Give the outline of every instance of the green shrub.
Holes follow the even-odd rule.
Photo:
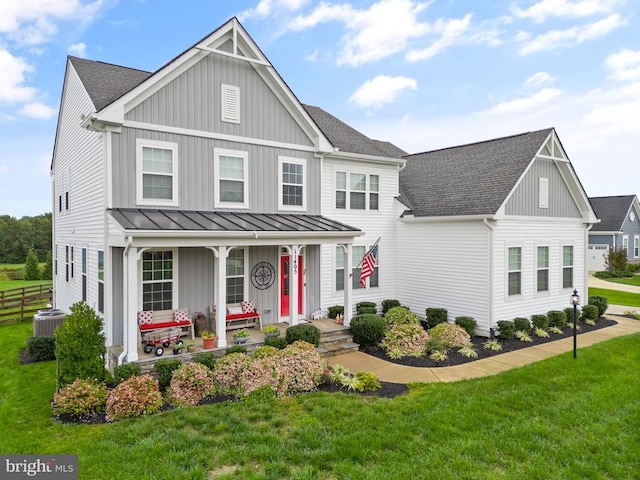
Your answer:
[[[169,387],[172,376],[174,371],[178,369],[182,364],[181,360],[175,359],[164,358],[159,360],[155,363],[154,368],[159,383],[159,387],[161,391],[165,391]]]
[[[376,303],[372,302],[358,302],[356,305],[356,312],[358,315],[363,314],[377,314],[377,307]]]
[[[386,325],[386,329],[389,329],[397,325],[403,325],[407,324],[414,325],[419,325],[419,320],[416,314],[412,313],[407,307],[399,306],[391,309],[385,314],[384,319]]]
[[[39,280],[41,272],[40,273],[39,262],[37,256],[34,250],[30,249],[27,255],[24,270],[24,280]]]
[[[354,337],[354,341],[362,345],[374,345],[379,343],[383,338],[385,330],[385,320],[381,317],[375,314],[363,314],[354,316],[351,320],[350,327]]]
[[[278,349],[285,349],[288,344],[286,339],[281,337],[268,337],[270,338],[265,338],[265,345],[274,347]]]
[[[198,404],[209,392],[213,388],[214,384],[212,371],[204,365],[199,363],[192,362],[184,364],[174,372],[167,393],[168,400],[175,405],[182,406],[190,405],[193,406]]]
[[[29,356],[36,362],[42,361],[55,360],[55,335],[48,335],[46,336],[39,336],[27,338],[26,349]]]
[[[68,414],[80,416],[104,412],[107,398],[107,389],[105,384],[96,381],[92,379],[81,379],[79,378],[61,389],[54,394],[52,405],[53,413],[57,415],[62,414]]]
[[[515,331],[522,331],[526,333],[527,333],[531,332],[532,328],[529,319],[522,317],[518,317],[513,320]]]
[[[208,353],[202,352],[196,355],[194,359],[194,362],[202,364],[206,366],[210,369],[213,370],[215,362],[214,357],[212,353]]]
[[[162,396],[159,390],[158,381],[154,380],[149,374],[131,377],[118,385],[109,393],[106,404],[107,420],[116,420],[153,414],[159,411],[162,405]]]
[[[256,349],[252,354],[252,358],[257,359],[262,359],[272,357],[280,350],[275,347],[266,345]]]
[[[446,351],[446,347],[445,346],[440,339],[434,337],[430,337],[426,345],[426,346],[425,350],[427,354],[430,354],[437,351]]]
[[[629,272],[634,274],[639,273],[640,273],[640,262],[633,262],[635,263],[630,263],[628,264],[628,268]]]
[[[606,297],[598,296],[590,296],[588,302],[589,305],[593,305],[597,306],[598,310],[598,315],[601,316],[605,313],[608,307],[608,301]]]
[[[471,338],[475,336],[475,331],[477,327],[477,323],[473,317],[464,316],[460,316],[455,318],[455,324],[465,329]]]
[[[57,383],[59,388],[71,383],[77,378],[94,379],[100,381],[104,380],[104,371],[106,348],[102,320],[86,302],[80,302],[71,306],[71,313],[62,325],[56,328],[55,341],[56,347],[55,352],[58,363]]]
[[[381,388],[381,384],[377,377],[373,373],[362,371],[358,371],[355,376],[359,383],[362,390],[360,391],[376,391]]]
[[[427,328],[429,329],[433,328],[439,324],[448,322],[448,313],[446,309],[442,308],[426,308],[426,320]]]
[[[616,276],[614,274],[608,271],[598,271],[594,273],[594,275],[595,277],[601,279],[608,279],[613,278]]]
[[[505,340],[509,340],[515,338],[515,324],[511,321],[497,321],[498,331],[498,338]]]
[[[447,348],[461,348],[470,344],[471,338],[470,336],[464,328],[458,325],[450,323],[441,323],[428,330],[429,336],[438,340]]]
[[[383,316],[392,308],[396,307],[401,306],[400,302],[398,300],[392,299],[387,299],[382,302],[382,314]]]
[[[244,397],[245,401],[260,403],[268,402],[277,398],[276,394],[273,389],[270,385],[262,385],[249,393],[248,395]]]
[[[254,361],[248,355],[237,353],[226,355],[216,362],[213,372],[214,383],[216,391],[222,393],[239,395],[243,394],[242,376],[244,372],[248,370]]]
[[[344,306],[336,305],[334,306],[330,306],[328,309],[328,317],[335,320],[338,315],[338,314],[343,315],[344,313]]]
[[[425,353],[427,345],[429,341],[429,335],[419,324],[398,324],[393,326],[386,331],[385,336],[381,343],[381,347],[386,351],[388,356],[393,359],[398,359],[407,356],[419,357]]]
[[[534,328],[538,329],[547,330],[549,326],[549,319],[547,315],[541,314],[535,314],[531,316],[532,323]]]
[[[320,339],[320,332],[318,328],[313,325],[307,324],[300,325],[297,325],[287,328],[285,337],[288,344],[292,344],[296,341],[301,340],[318,347]]]
[[[52,255],[51,251],[47,251],[45,263],[42,269],[41,275],[41,279],[44,280],[51,280],[53,277],[52,272],[53,274],[53,264]]]
[[[626,276],[630,276],[627,266],[628,258],[627,250],[623,248],[610,248],[605,259],[605,264],[610,272],[615,276],[620,277]]]
[[[564,311],[553,310],[548,312],[547,315],[549,322],[549,326],[562,329],[566,326],[567,320],[567,315],[566,310]],[[571,316],[571,320],[573,317],[573,310],[571,307]]]
[[[225,355],[228,355],[234,353],[238,353],[247,354],[247,347],[243,345],[233,345],[226,348]]]
[[[141,369],[139,364],[135,363],[130,363],[128,364],[119,365],[114,368],[113,377],[114,381],[118,384],[127,379],[133,376],[141,376]]]
[[[582,314],[582,320],[597,320],[599,316],[599,313],[598,306],[594,305],[586,305],[583,307]]]

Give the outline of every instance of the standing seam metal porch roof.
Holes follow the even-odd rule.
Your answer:
[[[356,233],[362,230],[319,215],[279,213],[259,213],[216,211],[202,211],[155,209],[115,208],[108,210],[114,219],[126,230],[189,231],[196,231],[227,232],[231,231],[242,232],[314,232],[320,234],[324,232],[335,232]]]

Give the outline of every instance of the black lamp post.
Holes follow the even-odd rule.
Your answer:
[[[577,356],[577,307],[580,303],[580,297],[575,289],[573,293],[570,297],[570,303],[573,307],[573,358],[575,359]]]

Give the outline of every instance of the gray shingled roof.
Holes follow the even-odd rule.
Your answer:
[[[106,106],[138,85],[148,78],[153,73],[131,68],[119,66],[107,63],[70,56],[67,57],[78,74],[83,84],[97,111],[99,111]]]
[[[633,202],[635,195],[627,195],[623,196],[591,197],[589,199],[597,217],[602,221],[593,225],[591,232],[602,231],[612,232],[613,231],[621,231],[627,214]]]
[[[223,231],[248,232],[314,232],[319,235],[328,232],[340,232],[351,233],[360,232],[360,229],[345,224],[319,215],[299,214],[276,214],[235,212],[153,209],[115,208],[109,210],[114,219],[124,228],[128,230],[199,231],[221,232]]]
[[[496,213],[548,136],[554,130],[552,128],[471,144],[406,156],[407,162],[406,166],[400,173],[400,187],[401,195],[407,198],[412,208],[409,212],[418,217],[436,216],[491,215]]]
[[[390,143],[371,139],[322,109],[318,107],[303,104],[303,106],[323,133],[331,143],[335,147],[344,152],[355,153],[376,156],[399,158],[407,153]]]

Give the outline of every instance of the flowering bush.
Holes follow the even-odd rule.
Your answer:
[[[173,374],[167,394],[169,401],[175,405],[196,405],[207,395],[214,386],[213,375],[210,369],[204,365],[199,363],[191,362],[181,366]]]
[[[413,313],[406,307],[399,306],[391,308],[385,315],[384,319],[388,330],[389,329],[396,325],[405,325],[403,324],[419,325],[419,320],[417,315]]]
[[[118,385],[109,394],[106,405],[107,420],[118,420],[133,417],[137,417],[152,414],[158,412],[162,405],[162,398],[157,381],[152,378],[148,373],[144,375],[131,377]]]
[[[79,378],[56,393],[53,398],[52,406],[54,414],[60,414],[65,413],[80,416],[103,412],[104,410],[107,398],[107,389],[105,384],[99,383],[95,380],[91,379],[81,379]]]
[[[388,356],[393,359],[397,359],[406,356],[411,356],[418,357],[425,353],[429,339],[429,335],[420,325],[412,324],[402,324],[393,326],[387,331],[381,345],[386,351]]]
[[[250,366],[251,360],[246,354],[240,353],[230,353],[218,360],[215,364],[213,372],[214,385],[217,390],[222,393],[241,394],[241,373]]]
[[[440,341],[446,348],[461,348],[469,345],[471,340],[470,336],[465,329],[458,325],[449,323],[440,323],[429,330],[429,334]]]
[[[265,346],[260,347],[255,350],[252,355],[254,359],[260,359],[275,356],[278,352],[280,350],[272,346],[265,345]]]
[[[326,363],[313,345],[303,341],[296,341],[283,350],[279,351],[277,355],[272,357],[275,365],[275,375],[277,379],[276,396],[285,396],[300,392],[313,391],[323,381]]]

